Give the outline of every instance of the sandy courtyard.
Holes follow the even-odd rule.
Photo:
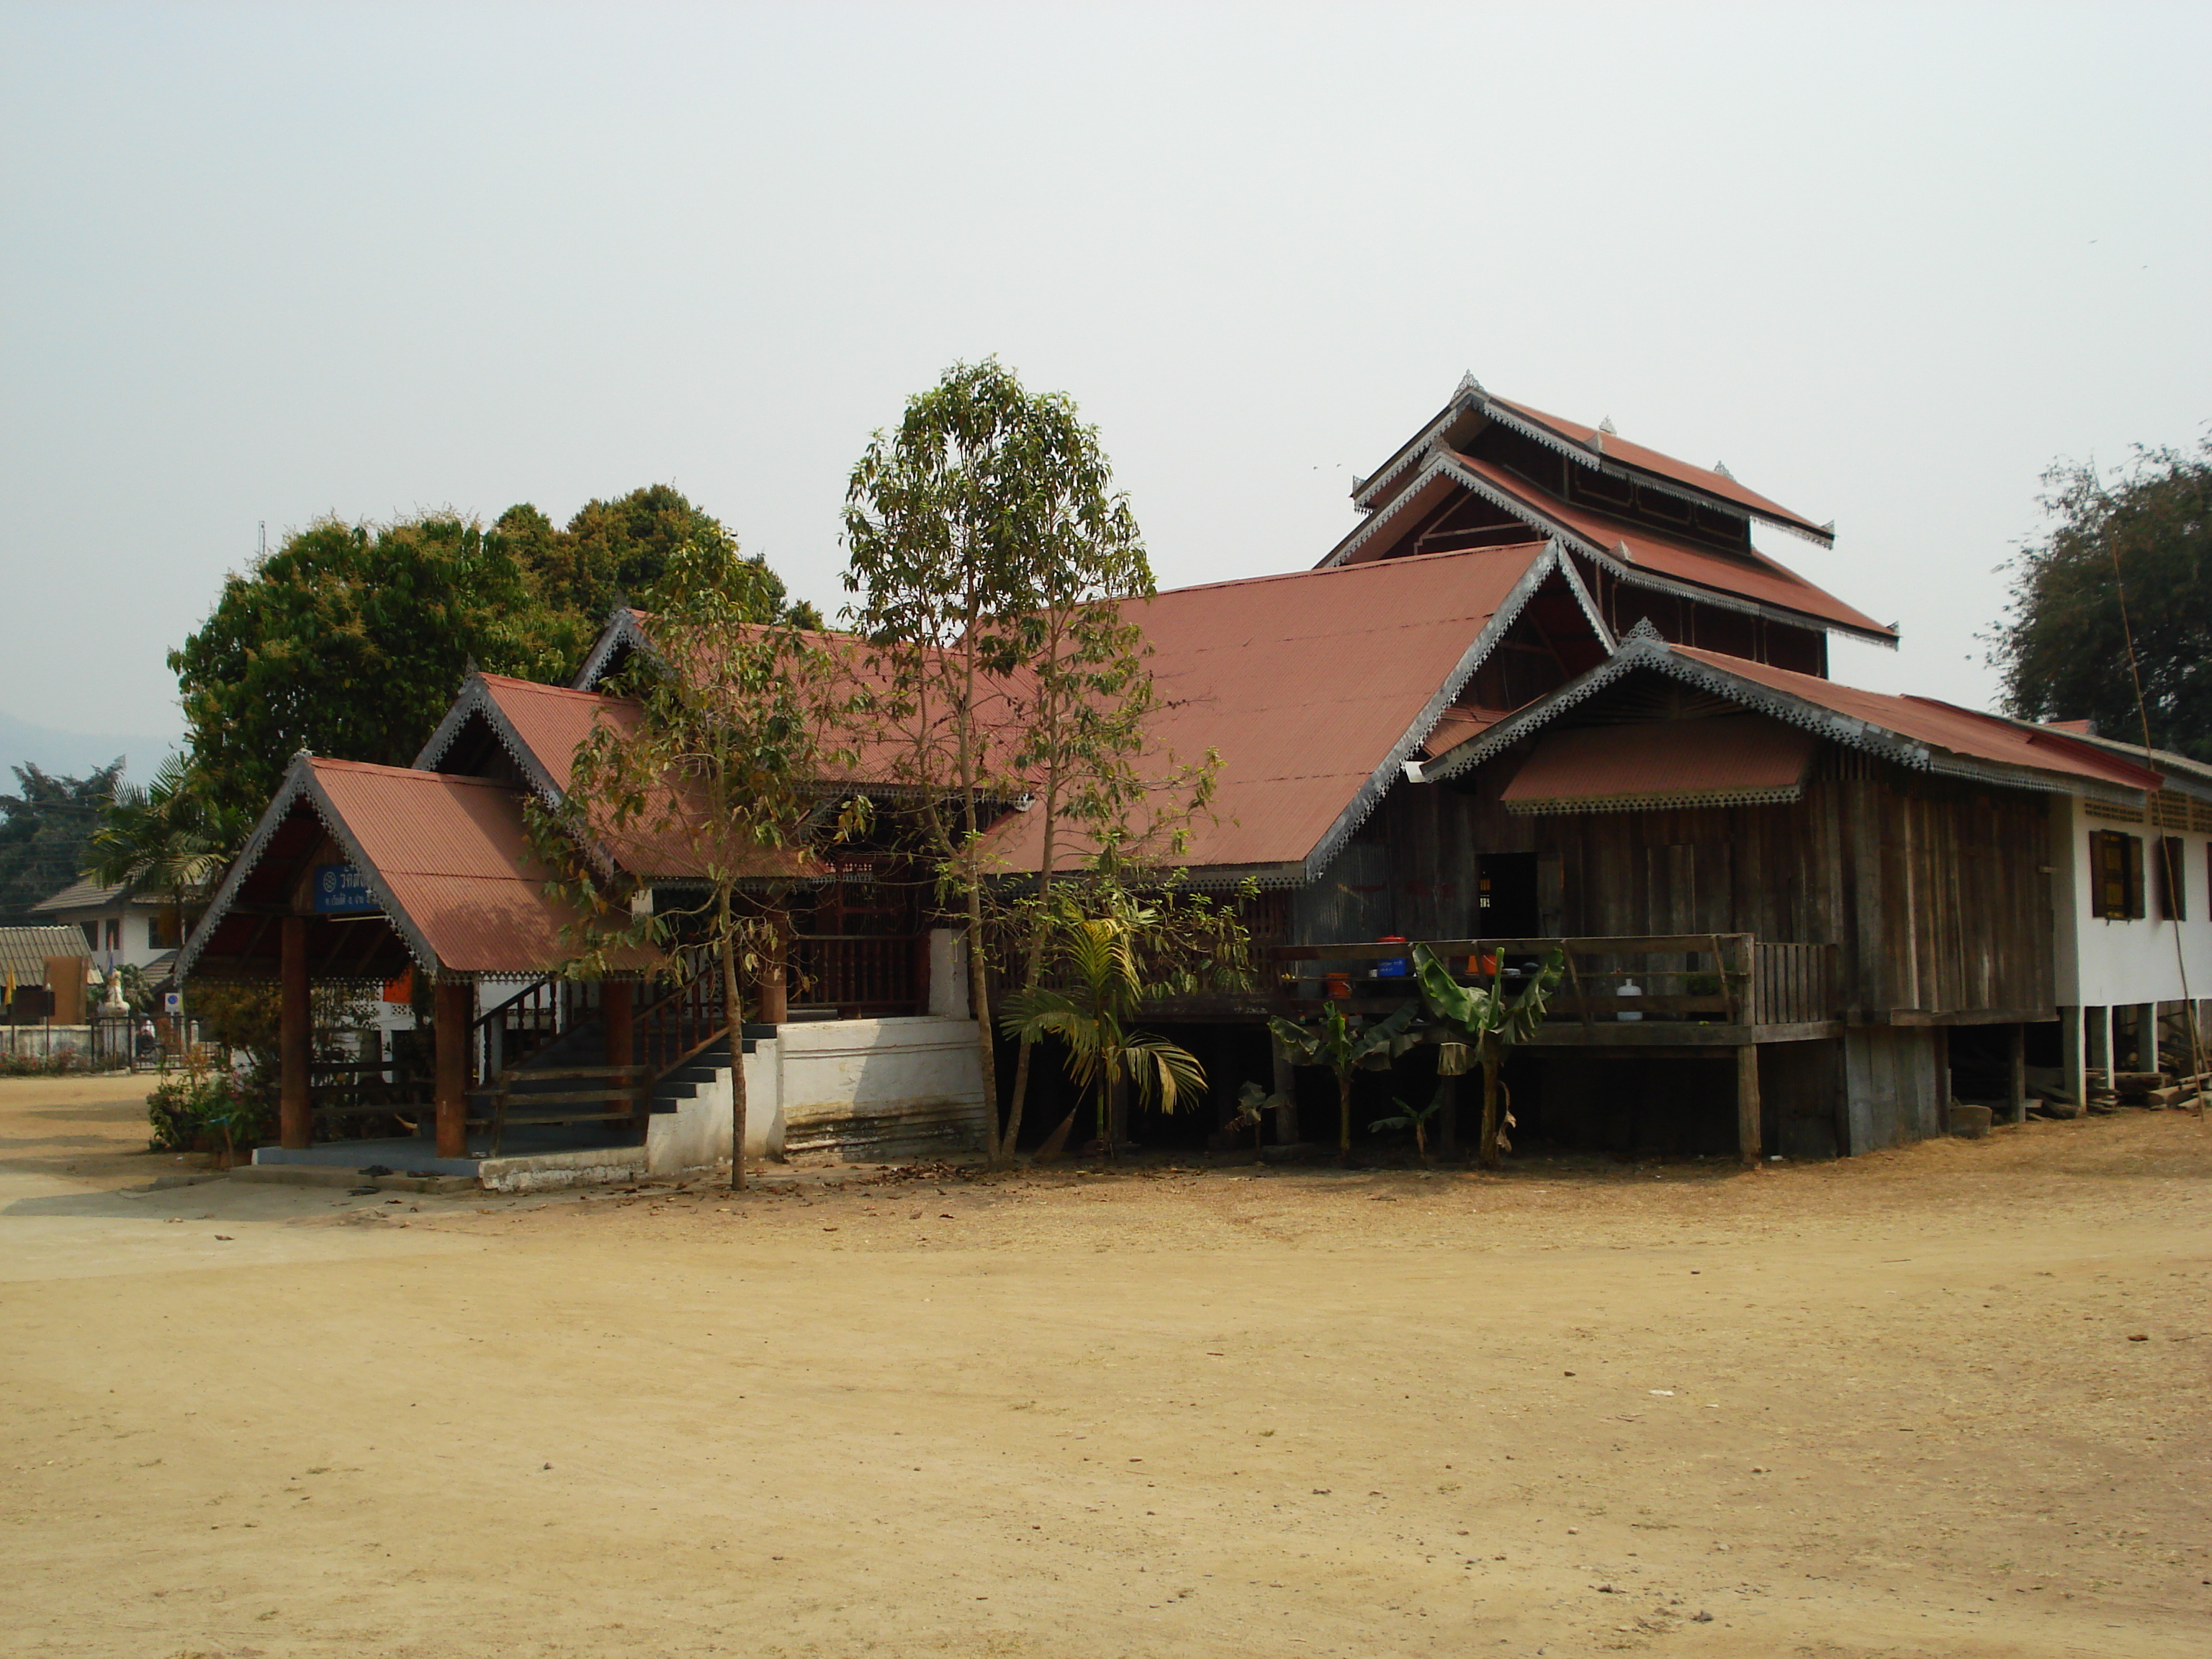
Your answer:
[[[188,1166],[144,1152],[137,1083],[0,1081],[0,1650],[11,1656],[867,1655],[2201,1655],[2212,1650],[2212,1134],[2185,1115],[2136,1113],[1747,1176],[1717,1165],[1527,1164],[1502,1177],[1215,1170],[829,1184],[806,1171],[740,1200],[697,1190],[523,1200],[373,1198],[226,1182],[132,1193]]]

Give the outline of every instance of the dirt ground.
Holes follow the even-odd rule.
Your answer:
[[[149,1178],[191,1167],[143,1151],[139,1083],[5,1081],[0,1098],[0,1649],[10,1655],[2201,1655],[2212,1650],[2212,1133],[2186,1115],[2136,1113],[1747,1175],[1718,1164],[1526,1164],[1505,1176],[1166,1168],[985,1181],[783,1170],[742,1200],[697,1188],[528,1200],[370,1196],[219,1182],[148,1193]]]

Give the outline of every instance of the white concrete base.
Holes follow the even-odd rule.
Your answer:
[[[648,1173],[645,1148],[616,1147],[481,1160],[477,1174],[486,1191],[523,1193],[634,1182]]]
[[[975,1021],[930,1016],[786,1024],[778,1033],[778,1094],[785,1145],[793,1152],[830,1152],[855,1161],[880,1161],[980,1150],[988,1128]]]
[[[781,1159],[787,1152],[829,1152],[852,1161],[889,1161],[980,1151],[988,1133],[975,1022],[926,1016],[785,1024],[744,1057],[748,1092],[748,1160]],[[649,1117],[646,1146],[485,1159],[478,1175],[489,1191],[521,1192],[686,1175],[726,1163],[731,1152],[731,1071],[722,1066],[674,1112]]]
[[[672,1176],[728,1161],[732,1139],[732,1080],[730,1067],[719,1067],[712,1082],[702,1085],[692,1099],[679,1103],[677,1112],[650,1116],[645,1152],[649,1174]],[[780,1038],[757,1041],[754,1053],[744,1057],[748,1098],[746,1146],[749,1159],[782,1159],[785,1151],[785,1126],[778,1099],[777,1073]]]

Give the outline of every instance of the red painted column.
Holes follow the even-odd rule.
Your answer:
[[[475,1005],[471,981],[439,981],[434,990],[435,1097],[437,1153],[440,1158],[465,1158],[470,1032]]]
[[[787,965],[788,952],[788,914],[779,908],[769,915],[769,939],[764,948],[757,981],[757,1018],[762,1024],[779,1025],[787,1020]]]
[[[302,1150],[312,1144],[312,1119],[309,1070],[312,1040],[312,1016],[307,942],[307,917],[289,915],[281,921],[279,1063],[279,1141],[283,1149]]]

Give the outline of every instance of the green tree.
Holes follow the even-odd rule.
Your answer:
[[[1337,1081],[1340,1109],[1339,1162],[1349,1162],[1352,1146],[1352,1092],[1353,1074],[1359,1070],[1385,1071],[1417,1041],[1408,1030],[1420,1010],[1419,1003],[1410,1000],[1372,1024],[1359,1017],[1348,1018],[1332,1003],[1310,1028],[1277,1016],[1267,1022],[1275,1039],[1293,1066],[1325,1066]]]
[[[84,777],[51,775],[33,763],[15,767],[17,793],[0,795],[0,917],[28,921],[30,908],[79,879],[85,848],[99,823],[102,806],[120,784],[125,762],[120,758]]]
[[[586,645],[617,605],[627,603],[649,610],[679,548],[690,542],[733,541],[725,526],[670,484],[651,484],[611,500],[592,499],[577,511],[564,529],[556,529],[543,512],[526,501],[507,509],[492,527],[501,545],[516,561],[550,611],[579,625]],[[811,605],[790,602],[784,583],[757,556],[761,580],[750,601],[764,611],[756,621],[785,621],[799,627],[820,628],[820,615]]]
[[[211,804],[258,817],[296,751],[397,766],[408,765],[447,708],[471,660],[495,672],[550,678],[558,667],[548,648],[545,611],[515,563],[471,520],[442,514],[380,526],[323,520],[294,533],[246,574],[228,578],[213,614],[168,659],[179,677],[192,765]]]
[[[2044,536],[2027,544],[2016,563],[2007,617],[1993,635],[1990,662],[2002,672],[2006,709],[2029,720],[2089,719],[2103,735],[2133,742],[2150,744],[2212,762],[2212,437],[2193,452],[2138,449],[2130,465],[2103,474],[2089,465],[2059,465],[2045,474],[2042,505],[2053,523]]]
[[[877,433],[849,479],[845,586],[860,598],[846,612],[866,642],[866,659],[877,694],[872,715],[896,783],[910,794],[943,902],[963,915],[985,1096],[994,1105],[989,1152],[995,1164],[1012,1156],[1034,1036],[1023,1038],[1010,1120],[1001,1129],[988,989],[992,851],[983,839],[988,798],[1042,797],[1042,852],[1024,958],[1024,989],[1034,991],[1048,946],[1053,878],[1064,854],[1113,846],[1143,787],[1133,769],[1152,696],[1140,639],[1120,602],[1153,592],[1152,578],[1133,520],[1091,428],[1061,394],[1031,394],[994,360],[951,368],[936,387],[911,399],[895,434]]]
[[[1480,1157],[1486,1168],[1499,1168],[1502,1150],[1510,1150],[1506,1131],[1513,1125],[1509,1103],[1501,1107],[1503,1061],[1507,1049],[1533,1036],[1543,1021],[1549,1000],[1565,970],[1565,952],[1555,948],[1513,997],[1504,994],[1502,966],[1489,986],[1463,987],[1425,945],[1413,947],[1413,963],[1424,1003],[1455,1040],[1441,1045],[1438,1060],[1439,1076],[1464,1075],[1471,1058],[1481,1069],[1484,1086]]]
[[[84,853],[83,874],[102,883],[160,893],[170,900],[179,940],[185,936],[187,908],[219,878],[252,830],[255,817],[212,799],[181,755],[168,756],[148,786],[118,785],[104,805],[100,821]]]
[[[1111,1106],[1116,1091],[1125,1082],[1133,1085],[1139,1099],[1171,1115],[1185,1098],[1205,1090],[1206,1076],[1196,1057],[1167,1038],[1135,1028],[1143,1005],[1160,992],[1159,981],[1146,970],[1145,947],[1163,928],[1160,910],[1120,892],[1085,896],[1064,889],[1058,902],[1061,913],[1050,933],[1058,986],[1030,986],[1008,995],[1000,1013],[1003,1030],[1024,1048],[1049,1036],[1066,1045],[1069,1079],[1095,1094],[1098,1139],[1110,1157],[1119,1136]]]
[[[574,941],[571,974],[602,977],[640,946],[691,945],[709,950],[720,970],[732,1079],[732,1188],[743,1189],[748,1103],[742,1043],[744,987],[769,951],[781,949],[777,892],[797,868],[833,794],[821,780],[850,766],[850,752],[835,745],[844,720],[845,665],[811,632],[758,619],[774,606],[765,566],[744,557],[719,527],[676,548],[659,580],[652,657],[641,659],[623,688],[638,702],[635,722],[601,721],[577,752],[567,795],[558,808],[532,807],[536,842],[570,873],[560,886],[593,920]],[[637,875],[681,877],[654,896],[688,890],[693,899],[634,915],[629,902]]]

